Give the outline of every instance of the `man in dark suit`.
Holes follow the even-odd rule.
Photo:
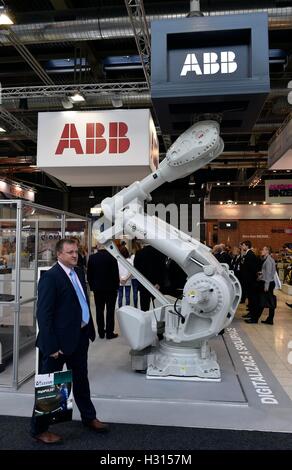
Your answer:
[[[73,390],[75,401],[80,412],[82,421],[84,425],[98,432],[105,431],[108,426],[96,419],[96,412],[90,396],[87,367],[87,357],[89,342],[95,340],[95,331],[90,311],[83,270],[73,270],[77,266],[78,256],[78,248],[75,240],[63,239],[58,241],[56,248],[58,262],[41,276],[38,286],[37,317],[39,330],[36,344],[40,351],[39,373],[44,374],[62,370],[64,364],[66,363],[68,369],[72,369]],[[61,436],[48,431],[49,425],[48,415],[34,417],[34,414],[31,421],[31,434],[37,440],[46,444],[56,444],[62,440]]]
[[[137,252],[134,259],[134,267],[142,274],[159,290],[163,288],[166,276],[166,256],[150,245],[145,245],[142,249]],[[150,307],[150,300],[155,298],[153,296],[140,282],[138,286],[140,297],[140,302],[141,310],[148,311]]]
[[[103,246],[99,246],[98,252],[89,257],[87,269],[87,279],[91,290],[94,294],[96,309],[96,318],[99,337],[102,338],[113,339],[119,336],[114,331],[114,325],[115,307],[119,285],[119,273],[118,264],[116,260]],[[106,306],[106,324],[104,320],[104,312]]]
[[[247,323],[258,323],[258,313],[257,315],[258,308],[257,301],[258,297],[257,292],[258,285],[257,280],[257,274],[260,270],[260,264],[259,260],[255,254],[252,250],[252,246],[251,241],[247,240],[242,243],[242,247],[245,252],[241,268],[242,272],[242,281],[245,287],[246,295],[248,299],[249,312],[248,316],[245,321]]]

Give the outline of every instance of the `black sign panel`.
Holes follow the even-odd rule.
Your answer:
[[[263,13],[205,17],[196,17],[174,20],[155,21],[151,23],[152,53],[151,75],[152,83],[152,98],[163,133],[180,134],[193,122],[197,115],[205,113],[220,113],[222,117],[221,129],[225,132],[242,131],[246,132],[251,130],[270,89],[269,78],[268,29],[267,14]]]

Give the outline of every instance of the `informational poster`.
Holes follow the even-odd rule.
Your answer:
[[[35,376],[35,401],[34,414],[37,418],[44,415],[48,415],[50,423],[54,423],[72,420],[72,414],[73,410],[72,401],[72,370],[62,371],[49,374],[39,374]]]

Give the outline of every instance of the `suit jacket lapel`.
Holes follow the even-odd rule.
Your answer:
[[[56,265],[58,269],[59,273],[65,280],[68,286],[74,293],[75,296],[79,304],[79,300],[77,294],[73,285],[68,276],[62,267],[57,263]]]

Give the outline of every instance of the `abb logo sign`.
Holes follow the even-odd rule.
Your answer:
[[[102,154],[107,148],[109,154],[121,154],[126,152],[130,146],[130,139],[127,137],[128,127],[125,122],[109,122],[108,129],[108,137],[104,137],[105,127],[102,123],[86,123],[86,135],[85,142],[82,143],[79,137],[75,124],[65,124],[58,144],[55,153],[57,155],[62,155],[65,149],[74,149],[77,155],[87,154],[91,155],[96,154]]]
[[[195,53],[191,53],[187,54],[181,71],[180,76],[186,76],[189,72],[193,72],[197,75],[207,75],[220,73],[223,74],[229,74],[234,73],[237,69],[237,63],[235,60],[236,57],[234,51],[222,51],[220,54],[220,60],[218,54],[214,52],[209,52],[203,53],[203,63],[200,65]]]

